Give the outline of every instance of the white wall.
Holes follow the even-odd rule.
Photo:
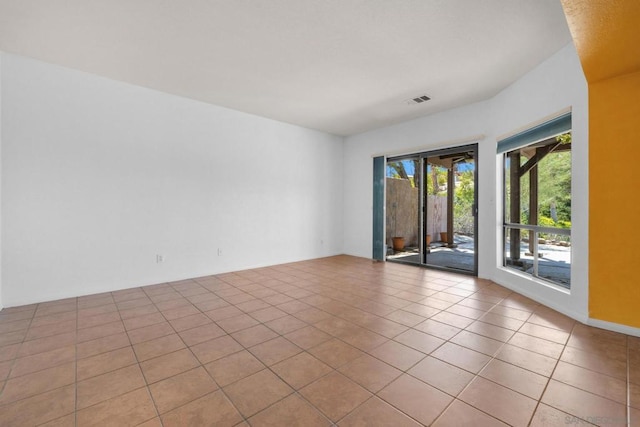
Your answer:
[[[1,66],[2,92],[2,269],[2,297],[6,307],[210,274],[343,253],[343,138],[142,88],[4,53]],[[165,256],[165,263],[156,263],[156,254]]]
[[[492,110],[491,115],[496,137],[513,132],[535,121],[568,107],[572,108],[572,248],[571,294],[559,292],[554,288],[542,285],[532,285],[530,281],[501,268],[494,268],[488,277],[499,283],[510,287],[543,303],[583,322],[588,320],[588,217],[589,213],[588,194],[588,88],[579,59],[572,43],[495,97],[491,102]],[[497,220],[503,216],[499,204],[496,216]],[[502,188],[498,187],[501,195]]]
[[[345,167],[345,202],[344,207],[345,228],[344,243],[345,253],[370,258],[372,254],[372,184],[373,164],[372,157],[383,155],[395,155],[423,151],[427,149],[438,148],[479,141],[473,137],[481,134],[485,126],[488,107],[485,103],[478,103],[453,110],[346,138],[344,163]],[[478,178],[483,181],[483,174]]]
[[[2,223],[1,219],[2,213],[1,207],[2,203],[2,160],[2,118],[2,68],[3,56],[1,51],[0,54],[0,311],[3,307],[2,290]]]
[[[479,201],[479,276],[493,280],[583,321],[587,315],[588,269],[588,135],[587,86],[575,48],[571,43],[490,100],[346,138],[344,163],[345,167],[344,246],[346,253],[371,258],[372,245],[372,156],[422,151],[473,142],[479,142]],[[573,242],[572,289],[570,294],[543,285],[535,284],[501,268],[499,237],[501,233],[501,159],[496,154],[497,139],[524,129],[536,122],[569,107],[573,109],[572,159],[573,163],[572,238]]]

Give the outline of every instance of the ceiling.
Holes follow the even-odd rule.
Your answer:
[[[587,80],[591,83],[634,72],[640,69],[640,50],[638,24],[640,16],[640,3],[636,0],[618,1],[568,0],[562,0],[566,13],[567,19]]]
[[[117,80],[339,135],[350,135],[490,98],[572,40],[559,0],[115,0],[0,0],[0,49]],[[406,100],[427,94],[432,100],[411,106]]]

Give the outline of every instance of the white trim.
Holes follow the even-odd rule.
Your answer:
[[[495,277],[489,279],[499,285],[533,300],[556,311],[582,323],[587,324],[589,320],[587,316],[568,308],[567,305],[552,298],[542,296],[539,293],[531,292],[526,288],[515,285],[507,281],[503,281]],[[530,277],[526,277],[508,269],[503,268],[499,268],[499,270],[517,276],[522,280],[526,280],[538,286],[541,284],[546,287],[551,291],[554,291],[564,295],[566,298],[570,296],[566,290],[557,288],[546,283],[542,283],[534,280]]]
[[[2,267],[3,263],[2,260],[3,256],[2,247],[2,220],[1,222],[2,202],[1,192],[2,184],[2,160],[2,122],[2,88],[2,64],[4,60],[4,52],[0,49],[0,310],[4,309],[3,304]]]
[[[640,337],[640,328],[633,327],[621,324],[605,321],[597,319],[589,318],[587,321],[587,325],[611,331],[629,335],[633,336]]]
[[[496,138],[496,142],[506,139],[510,137],[526,131],[530,129],[555,119],[563,115],[568,113],[572,113],[572,105],[561,110],[530,123],[522,126],[514,130],[512,130],[504,134],[500,135]]]
[[[454,148],[464,145],[473,143],[477,143],[485,138],[485,134],[478,134],[478,135],[442,142],[438,144],[431,144],[408,149],[372,154],[372,158],[383,156],[386,158],[418,154],[424,152],[441,150],[439,149]]]
[[[539,286],[543,286],[548,288],[554,291],[569,295],[571,294],[571,290],[563,287],[552,282],[534,276],[528,273],[524,272],[501,265],[500,264],[497,268],[502,271],[506,272],[506,273],[515,275],[525,280],[527,280]]]

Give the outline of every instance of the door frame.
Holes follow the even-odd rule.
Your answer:
[[[433,264],[427,264],[428,257],[426,249],[421,251],[421,265],[430,268],[447,271],[456,272],[463,274],[470,274],[474,276],[478,276],[478,171],[478,143],[473,143],[460,146],[432,150],[419,153],[422,160],[422,170],[421,207],[422,211],[421,220],[422,240],[421,247],[426,241],[426,228],[428,209],[428,194],[426,194],[426,178],[427,159],[434,157],[452,155],[468,152],[472,152],[474,161],[474,172],[473,176],[474,192],[474,202],[472,205],[472,213],[474,221],[474,266],[473,270],[463,270],[440,266]],[[447,186],[447,192],[452,190]]]
[[[477,276],[478,272],[478,199],[479,194],[478,187],[478,175],[479,168],[478,163],[478,143],[473,143],[457,146],[431,150],[388,157],[384,156],[384,164],[385,170],[384,181],[386,185],[386,164],[389,162],[418,157],[420,158],[420,180],[421,184],[419,190],[420,245],[419,263],[415,263],[392,260],[387,260],[386,252],[384,258],[387,261],[425,267],[432,269],[471,275]],[[427,211],[426,176],[426,168],[427,158],[460,153],[472,152],[474,160],[474,203],[472,207],[474,222],[474,266],[473,271],[469,270],[463,270],[440,266],[426,263],[426,220]],[[377,212],[383,212],[384,217],[386,224],[386,212],[384,199],[386,199],[386,186],[384,184],[384,196],[382,199],[382,204],[378,207],[374,202],[374,218]]]

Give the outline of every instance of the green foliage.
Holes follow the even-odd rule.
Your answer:
[[[538,219],[538,225],[548,227],[556,227],[556,223],[555,222],[552,218],[544,216],[540,216]]]
[[[429,164],[427,170],[427,175],[425,178],[427,182],[427,194],[432,195],[446,195],[446,189],[441,191],[440,187],[446,187],[447,181],[447,169],[443,167]],[[438,184],[434,185],[434,180]]]
[[[463,202],[472,205],[474,198],[474,171],[465,171],[460,174],[460,183],[456,189],[455,196],[457,202]]]
[[[538,198],[539,206],[539,214],[551,217],[551,207],[555,202],[557,217],[557,221],[571,221],[571,152],[559,152],[549,154],[539,163],[539,194]]]
[[[390,177],[402,179],[408,179],[408,176],[406,170],[402,161],[398,161],[394,162],[387,162],[387,177]]]
[[[571,151],[561,146],[571,143],[571,134],[567,133],[556,137],[556,141],[560,142],[560,146],[540,160],[537,165],[538,175],[538,204],[537,208],[538,216],[537,224],[541,226],[567,229],[571,229]],[[530,173],[525,173],[520,179],[520,224],[530,224],[529,202],[530,198]],[[510,158],[505,159],[505,216],[507,222],[512,222],[510,215],[510,193],[511,179],[509,167]],[[551,234],[540,233],[540,238],[569,241],[571,236],[549,233]],[[530,160],[523,155],[521,159],[521,166]],[[552,214],[552,206],[555,206],[555,221]],[[527,231],[523,231],[523,236],[528,235]]]
[[[466,171],[459,174],[459,183],[454,192],[454,230],[461,233],[471,234],[474,232],[473,227],[474,222],[473,221],[472,209],[474,201],[474,171]]]
[[[543,226],[567,229],[571,228],[571,221],[554,221],[552,218],[544,216],[539,216],[538,221],[539,225]],[[546,239],[550,238],[556,240],[570,240],[570,236],[565,235],[544,233],[540,233],[540,237]]]
[[[555,205],[556,211],[557,224],[561,222],[570,223],[571,219],[571,151],[563,151],[561,152],[553,152],[545,156],[538,164],[538,207],[539,225],[543,225],[540,221],[541,217],[552,217],[552,205]],[[522,176],[520,181],[521,189],[521,222],[529,225],[530,172]],[[522,157],[522,165],[529,159]]]
[[[552,153],[546,156],[539,164],[539,214],[551,217],[551,207],[554,203],[556,207],[557,219],[556,226],[566,228],[559,225],[561,223],[566,223],[570,224],[571,220],[571,151],[561,151]],[[556,136],[556,140],[563,145],[569,144],[573,141],[571,132]]]
[[[564,145],[565,144],[571,143],[572,139],[572,135],[569,131],[569,133],[562,134],[557,136],[556,139],[557,142],[559,142]]]

